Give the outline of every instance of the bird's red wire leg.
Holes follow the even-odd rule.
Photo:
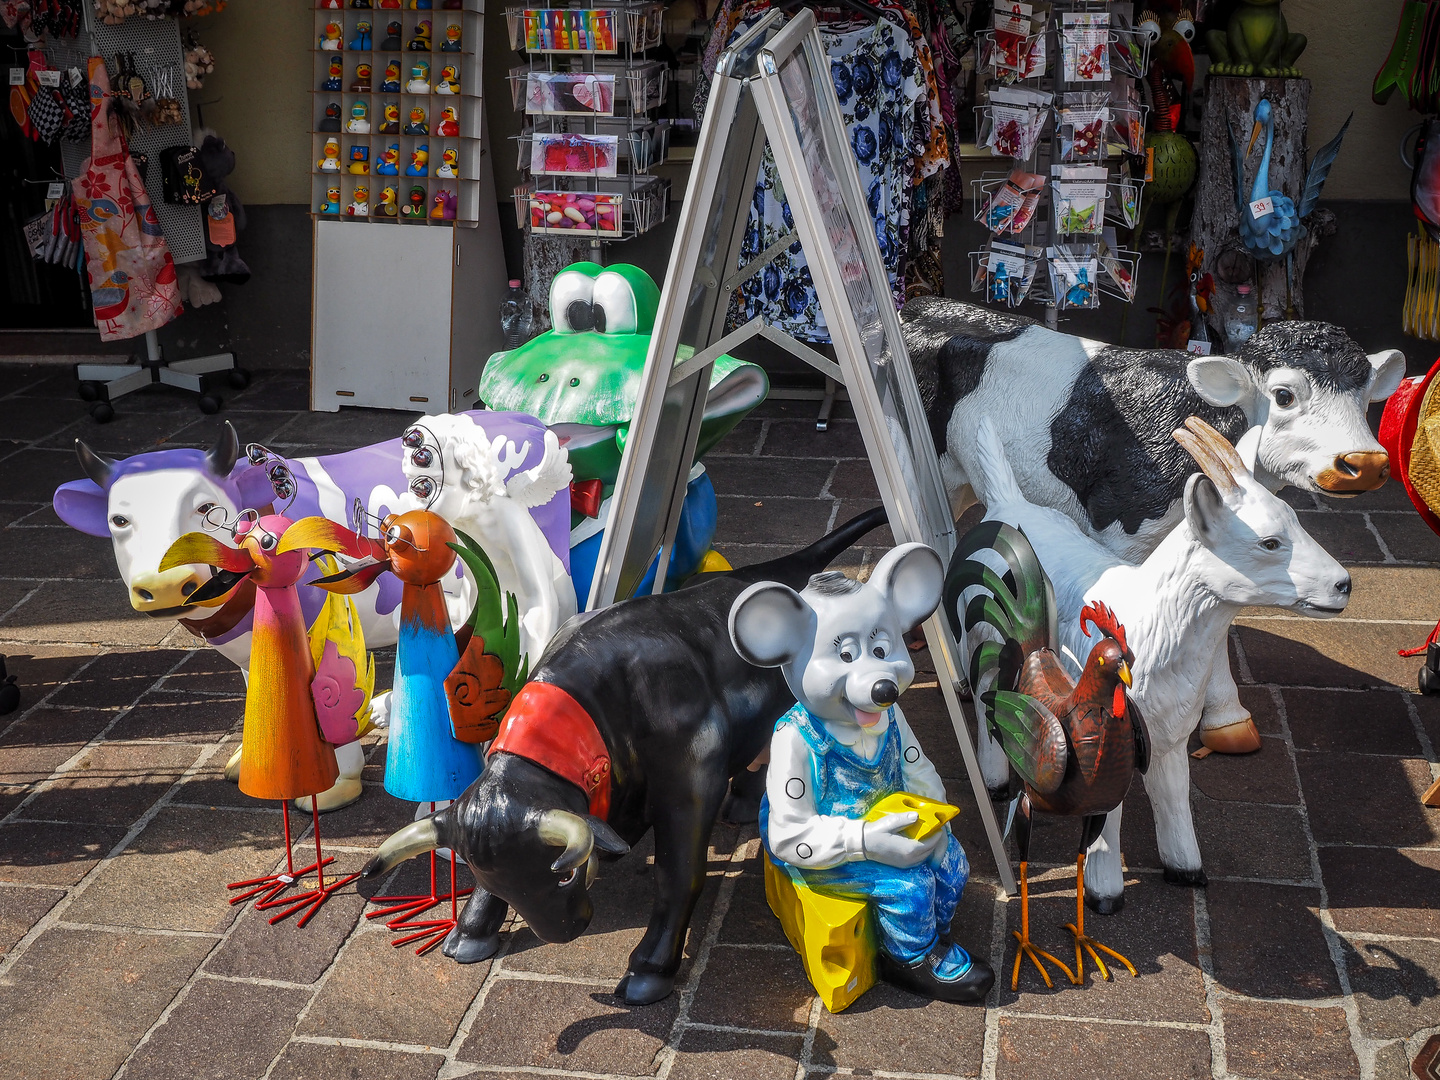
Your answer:
[[[1085,852],[1081,851],[1077,857],[1077,915],[1075,924],[1065,924],[1065,929],[1073,934],[1075,941],[1076,965],[1075,973],[1071,978],[1072,984],[1079,985],[1083,983],[1083,965],[1082,946],[1092,959],[1102,977],[1108,980],[1112,977],[1106,965],[1096,950],[1107,954],[1124,965],[1132,976],[1139,977],[1136,968],[1126,957],[1086,935],[1084,931],[1084,876]]]
[[[367,913],[367,919],[388,918],[389,929],[406,929],[405,923],[428,911],[448,898],[454,901],[469,894],[471,890],[466,889],[456,893],[454,885],[454,853],[451,860],[452,876],[452,887],[449,896],[439,894],[436,878],[436,855],[433,849],[430,855],[430,890],[428,894],[383,897],[383,901],[392,901],[389,906]],[[431,812],[435,811],[435,802],[430,802]]]
[[[327,886],[322,869],[326,863],[333,861],[333,857],[322,857],[317,804],[312,796],[312,813],[316,852],[317,888],[290,896],[281,901],[270,902],[265,906],[277,906],[282,903],[289,903],[287,907],[270,918],[269,922],[273,925],[300,911],[305,910],[295,925],[302,929],[325,902],[339,889],[360,877],[359,871],[336,879]]]
[[[386,924],[392,930],[409,930],[414,931],[391,942],[392,946],[397,948],[415,942],[421,942],[415,951],[417,956],[426,953],[441,943],[458,922],[458,900],[455,862],[452,856],[450,863],[451,886],[449,897],[451,904],[451,916],[447,918],[419,921],[411,921],[401,918]]]
[[[287,801],[282,801],[282,812],[284,827],[287,867],[284,873],[277,873],[228,884],[227,890],[246,890],[228,900],[232,906],[258,896],[255,906],[260,909],[288,902],[295,897],[277,898],[285,889],[310,872],[319,870],[323,863],[318,861],[297,871],[293,866],[291,828]],[[324,862],[333,861],[327,858]]]
[[[1016,991],[1023,957],[1028,957],[1042,976],[1047,988],[1053,988],[1053,981],[1041,961],[1041,957],[1053,963],[1069,977],[1072,983],[1077,981],[1067,966],[1055,956],[1034,946],[1029,940],[1028,885],[1028,862],[1021,860],[1020,867],[1021,915],[1022,927],[1020,931],[1012,932],[1018,943],[1012,975],[1012,991]]]

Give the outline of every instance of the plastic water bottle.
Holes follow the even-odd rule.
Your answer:
[[[521,281],[513,278],[509,283],[508,292],[500,307],[500,319],[506,350],[516,349],[531,338],[534,321],[532,305],[528,296],[523,289]]]
[[[1256,307],[1250,295],[1252,288],[1248,285],[1240,285],[1237,289],[1238,295],[1227,316],[1224,325],[1227,348],[1234,349],[1252,336],[1257,330]]]

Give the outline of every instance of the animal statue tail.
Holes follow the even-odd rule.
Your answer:
[[[767,562],[737,569],[726,574],[730,579],[746,582],[777,581],[798,590],[804,587],[813,575],[823,572],[836,557],[868,533],[889,522],[884,507],[876,507],[849,520],[804,549]],[[706,575],[697,580],[701,581],[720,575]]]
[[[989,416],[981,418],[977,433],[976,467],[969,475],[978,499],[985,504],[991,516],[1000,516],[1000,507],[1026,502],[1009,461],[999,435]]]
[[[400,863],[420,854],[440,848],[454,848],[450,837],[453,830],[453,817],[450,806],[420,820],[415,821],[391,835],[381,846],[377,854],[366,864],[361,873],[362,878],[372,878],[388,872]]]

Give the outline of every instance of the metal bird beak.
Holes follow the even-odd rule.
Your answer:
[[[1128,688],[1132,686],[1132,675],[1128,664],[1122,657],[1118,671],[1118,676],[1122,683]]]
[[[1253,126],[1249,143],[1247,147],[1246,155],[1247,159],[1253,151],[1256,142],[1262,130],[1262,124],[1257,120]]]
[[[247,551],[222,545],[215,537],[199,532],[191,532],[183,535],[174,542],[164,555],[159,567],[160,572],[189,564],[203,564],[217,568],[210,580],[193,591],[184,601],[184,606],[213,606],[222,602],[227,596],[256,566]]]
[[[292,551],[317,549],[341,554],[353,559],[374,558],[383,560],[386,556],[383,544],[377,541],[362,537],[337,522],[318,516],[311,516],[293,523],[285,531],[276,550],[277,555]]]

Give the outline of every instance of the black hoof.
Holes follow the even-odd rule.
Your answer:
[[[733,792],[726,796],[719,815],[719,820],[725,823],[739,825],[756,823],[759,819],[760,800],[737,794]]]
[[[477,963],[491,958],[499,951],[500,943],[498,935],[492,935],[468,938],[460,936],[460,928],[457,926],[450,931],[442,946],[443,954],[462,964]]]
[[[955,1003],[982,1003],[994,982],[994,971],[987,962],[977,957],[971,957],[971,965],[961,977],[952,980],[942,979],[936,976],[931,960],[946,951],[943,946],[930,955],[921,957],[909,964],[903,963],[883,951],[879,953],[879,973],[882,980],[905,990],[927,998]]]
[[[627,1004],[634,1006],[653,1004],[667,997],[674,991],[674,977],[650,973],[639,973],[629,972],[620,982],[614,993]]]
[[[1125,901],[1123,893],[1117,896],[1109,897],[1093,896],[1087,892],[1085,899],[1086,907],[1097,914],[1107,916],[1119,913],[1125,907]]]
[[[1168,867],[1163,870],[1165,883],[1185,887],[1204,888],[1208,886],[1208,878],[1203,869],[1185,870],[1173,869]]]

